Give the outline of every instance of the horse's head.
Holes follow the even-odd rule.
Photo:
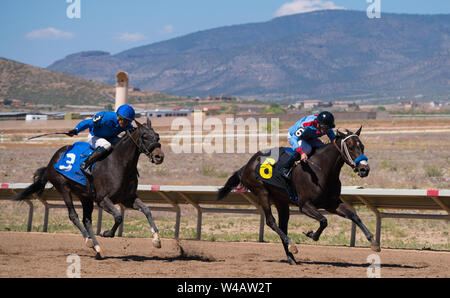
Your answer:
[[[353,133],[346,128],[346,132],[341,132],[338,128],[336,135],[335,145],[340,152],[345,162],[352,167],[355,172],[362,178],[368,176],[370,169],[368,162],[368,158],[364,154],[364,146],[359,137],[362,129],[362,125],[357,132]]]
[[[137,127],[137,131],[138,135],[137,144],[140,151],[148,156],[152,163],[159,164],[163,162],[164,158],[164,154],[161,149],[161,145],[159,142],[160,138],[158,133],[155,132],[151,125],[151,122],[149,118],[147,118],[147,124],[142,124],[135,120]]]

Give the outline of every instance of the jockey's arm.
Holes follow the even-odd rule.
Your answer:
[[[336,137],[335,133],[334,133],[333,129],[329,129],[328,133],[327,134],[327,135],[329,138],[332,143]]]
[[[304,151],[303,148],[299,145],[299,141],[302,139],[299,137],[297,137],[294,133],[289,139],[290,144],[292,145],[292,149],[297,152],[300,156],[302,160],[306,160],[307,159],[307,155]]]
[[[87,119],[82,121],[73,129],[78,133],[85,130],[89,128],[93,128],[94,127],[94,123],[92,119]]]

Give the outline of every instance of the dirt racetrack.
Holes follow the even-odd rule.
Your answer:
[[[295,256],[300,264],[292,266],[287,265],[281,243],[239,243],[180,240],[182,251],[174,239],[162,239],[162,249],[156,249],[151,244],[151,239],[131,238],[99,239],[106,255],[105,260],[96,260],[92,251],[86,247],[80,235],[67,234],[0,232],[0,277],[44,277],[65,278],[68,266],[67,257],[72,254],[80,256],[81,277],[87,278],[108,277],[177,278],[262,278],[343,277],[366,278],[369,265],[368,256],[374,254],[369,248],[357,248],[302,245],[297,245],[300,253]],[[385,249],[378,253],[381,264],[381,277],[450,277],[450,252],[445,252],[390,249]]]

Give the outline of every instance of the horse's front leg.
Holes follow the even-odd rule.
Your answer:
[[[316,207],[312,205],[313,204],[308,201],[301,207],[301,212],[309,217],[310,217],[319,221],[320,225],[320,226],[316,232],[311,231],[307,232],[304,232],[305,235],[315,241],[318,241],[323,230],[327,227],[328,223],[326,218],[320,213]]]
[[[377,243],[373,235],[367,228],[356,213],[348,208],[345,204],[342,203],[341,202],[335,210],[331,209],[327,210],[331,213],[333,213],[345,218],[349,219],[353,222],[362,230],[366,237],[370,242],[371,244],[371,248],[373,251],[380,252],[381,250],[379,243]]]
[[[113,238],[117,229],[123,221],[122,215],[121,214],[117,209],[112,202],[108,197],[104,197],[98,204],[99,206],[114,217],[114,224],[111,230],[109,230],[105,231],[102,235],[104,237],[108,237]]]
[[[83,214],[83,223],[89,235],[90,239],[91,242],[92,240],[92,247],[96,252],[96,259],[103,259],[105,256],[95,235],[93,231],[92,224],[92,212],[94,208],[93,203],[92,201],[88,201],[84,200],[83,202],[82,200]]]
[[[132,208],[139,211],[143,212],[147,218],[148,221],[153,235],[153,241],[152,239],[153,246],[157,248],[161,248],[161,242],[156,224],[154,223],[150,210],[140,199],[136,197],[132,205]]]

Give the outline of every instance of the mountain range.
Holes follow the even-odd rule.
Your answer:
[[[295,99],[353,100],[351,99],[376,100],[421,94],[430,97],[448,98],[450,87],[450,15],[417,15],[384,13],[380,19],[369,19],[365,12],[342,10],[324,10],[275,18],[266,22],[228,26],[198,32],[164,41],[130,49],[114,55],[103,51],[88,51],[72,54],[50,65],[48,69],[108,84],[114,84],[113,74],[120,70],[129,72],[131,84],[144,90],[150,90],[184,96],[205,96],[211,94],[230,94],[244,98],[257,98],[265,100],[284,100],[287,94]]]

